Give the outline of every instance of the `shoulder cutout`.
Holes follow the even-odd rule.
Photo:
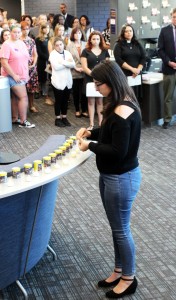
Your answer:
[[[134,109],[126,105],[121,105],[117,107],[116,107],[114,111],[115,113],[116,114],[123,118],[123,119],[127,119],[134,111]]]

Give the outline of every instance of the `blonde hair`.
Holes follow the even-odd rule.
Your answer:
[[[17,22],[18,21],[12,18],[11,18],[7,20],[7,22],[10,27],[13,25],[15,25]],[[13,20],[13,24],[10,26],[10,24]]]
[[[57,37],[58,35],[58,33],[59,29],[63,27],[65,33],[65,30],[64,25],[58,24],[55,26],[54,33],[53,37]]]
[[[38,18],[35,16],[33,16],[32,19],[32,25],[35,26],[38,24]]]
[[[66,46],[68,42],[66,37],[64,35],[61,37],[58,36],[58,32],[61,27],[63,27],[64,29],[64,25],[58,24],[55,26],[54,33],[53,37],[50,38],[50,41],[52,45],[52,49],[54,49],[54,41],[56,38],[60,38],[63,42],[65,46]],[[65,33],[65,28],[64,30]]]

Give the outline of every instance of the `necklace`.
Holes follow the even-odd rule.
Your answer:
[[[132,45],[131,41],[127,40],[127,46],[128,44],[130,51],[132,49]]]

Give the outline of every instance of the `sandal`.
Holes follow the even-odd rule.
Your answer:
[[[32,106],[34,107],[32,107],[28,110],[30,110],[30,112],[34,113],[38,113],[38,109],[37,111],[36,107]]]
[[[52,99],[48,97],[45,96],[45,104],[53,106],[51,105],[54,105],[54,103]]]
[[[91,125],[86,129],[89,130],[93,130],[95,128],[93,127],[95,126]]]
[[[89,117],[88,113],[85,112],[81,114],[82,117],[89,118]]]
[[[76,112],[75,115],[76,118],[81,118],[81,116],[80,112]]]

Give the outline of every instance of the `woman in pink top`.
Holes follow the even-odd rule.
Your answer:
[[[26,45],[20,39],[21,33],[21,29],[20,24],[14,24],[11,28],[10,38],[3,43],[0,53],[1,63],[2,67],[1,71],[1,75],[8,77],[12,93],[12,118],[13,118],[12,122],[15,124],[19,124],[19,127],[31,128],[36,126],[27,121],[27,114],[28,100],[26,88],[26,84],[29,78],[28,71],[29,73],[28,66],[29,54]],[[18,117],[21,117],[19,122]]]

